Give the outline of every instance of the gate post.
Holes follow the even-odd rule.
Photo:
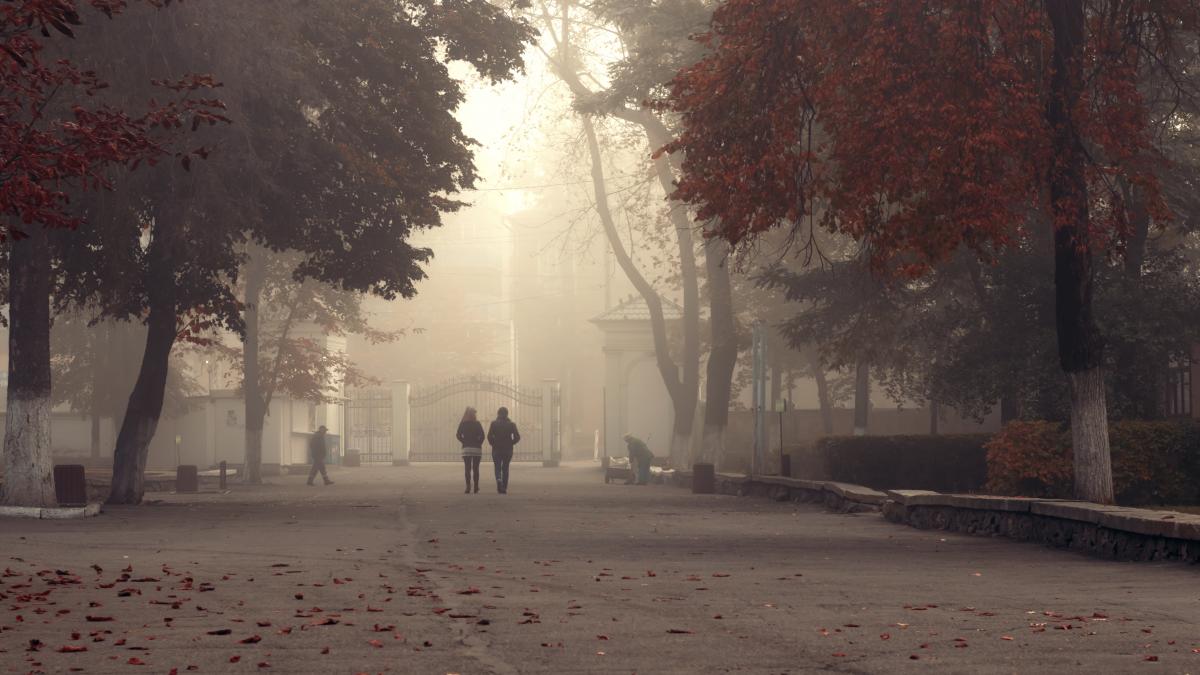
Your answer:
[[[557,467],[561,456],[561,417],[560,413],[561,399],[560,385],[558,381],[547,379],[542,382],[542,396],[541,419],[543,438],[543,467]]]
[[[410,387],[409,383],[401,381],[394,381],[391,386],[391,447],[394,466],[403,466],[408,465],[410,456],[410,410],[409,401]]]

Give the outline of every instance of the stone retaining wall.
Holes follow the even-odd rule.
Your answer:
[[[778,501],[790,501],[808,503],[820,503],[837,512],[879,511],[887,497],[884,493],[861,486],[829,481],[818,481],[769,476],[750,477],[736,474],[718,473],[714,476],[716,493],[739,496],[762,496]],[[691,489],[693,475],[688,471],[671,471],[666,478],[671,484]]]
[[[889,520],[922,529],[936,529],[986,536],[1002,536],[1021,541],[1029,541],[1114,560],[1200,562],[1200,517],[1182,513],[1131,508],[1074,501],[943,494],[921,491],[888,491],[882,514]]]
[[[1200,516],[1174,512],[1112,506],[1075,501],[950,494],[916,490],[893,490],[883,493],[865,487],[830,481],[816,481],[769,476],[753,477],[718,472],[714,481],[717,494],[766,497],[778,501],[819,503],[837,512],[880,512],[889,521],[922,529],[937,529],[979,536],[1001,536],[1109,559],[1136,561],[1180,561],[1200,564]],[[693,475],[687,471],[664,472],[664,482],[690,489]]]

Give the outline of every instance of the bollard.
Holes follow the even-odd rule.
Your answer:
[[[786,454],[781,456],[781,462],[780,475],[783,477],[792,477],[791,466],[791,456]]]
[[[227,462],[222,460],[219,464],[219,489],[223,491],[227,489]]]
[[[198,492],[199,485],[198,470],[195,465],[181,465],[177,467],[177,473],[175,483],[175,489],[176,493],[193,493]]]
[[[84,465],[56,465],[53,469],[53,478],[57,502],[61,506],[71,506],[86,505],[88,500]]]
[[[693,482],[692,491],[696,494],[711,494],[715,493],[715,468],[713,464],[695,464],[692,469],[693,471]]]

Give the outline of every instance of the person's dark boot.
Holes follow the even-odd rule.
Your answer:
[[[477,482],[474,486],[474,493],[478,493],[479,491],[479,486]]]
[[[326,486],[334,484],[334,481],[326,479],[324,483]]]
[[[469,483],[468,483],[465,490],[464,489],[464,494],[470,494],[471,492],[471,487]]]

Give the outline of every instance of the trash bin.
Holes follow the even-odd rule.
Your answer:
[[[87,504],[88,499],[84,465],[56,465],[53,469],[53,478],[57,502],[61,506],[78,506]]]
[[[715,491],[715,466],[711,464],[700,463],[693,465],[693,480],[692,491],[696,494],[713,494]]]
[[[343,466],[348,467],[358,467],[361,465],[360,458],[360,450],[348,449],[345,453],[343,460]]]
[[[176,493],[193,493],[198,492],[199,485],[198,478],[198,468],[194,465],[179,465],[177,469],[175,488]]]

